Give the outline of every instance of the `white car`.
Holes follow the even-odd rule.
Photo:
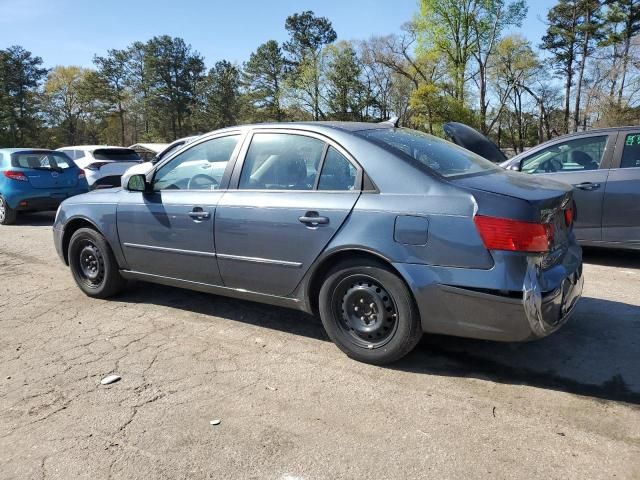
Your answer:
[[[57,150],[67,154],[75,162],[77,166],[84,170],[88,184],[91,189],[116,187],[121,185],[121,177],[126,170],[131,167],[142,162],[140,155],[130,148],[96,145],[85,145],[83,146],[72,146],[60,148]]]

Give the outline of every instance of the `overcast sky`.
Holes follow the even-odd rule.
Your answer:
[[[417,11],[417,0],[308,0],[302,1],[282,0],[172,0],[111,0],[105,1],[83,0],[0,0],[0,49],[13,45],[21,45],[42,58],[47,67],[72,64],[91,67],[94,54],[104,54],[109,48],[123,48],[137,40],[145,41],[155,35],[167,34],[182,37],[204,56],[208,66],[223,58],[241,64],[262,43],[270,39],[281,41],[286,39],[285,18],[292,13],[310,10],[331,20],[340,40],[366,39],[371,36],[393,33]],[[556,0],[529,0],[529,14],[520,32],[538,45],[545,28],[541,20]]]

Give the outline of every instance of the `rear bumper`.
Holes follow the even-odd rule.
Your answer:
[[[498,261],[492,270],[470,270],[410,264],[395,264],[413,290],[419,309],[424,332],[499,341],[526,341],[544,337],[558,330],[570,317],[582,293],[583,283],[581,250],[576,244],[566,255],[562,263],[546,270],[539,270],[532,258],[510,258],[510,263],[526,263],[524,268],[506,268],[504,261]],[[521,285],[517,291],[513,286],[517,284]]]
[[[60,192],[40,192],[32,190],[21,192],[16,192],[11,195],[7,195],[6,199],[10,207],[18,211],[43,211],[56,210],[61,203],[66,199],[73,196],[85,193],[89,190],[85,187],[71,190],[67,190]]]
[[[96,179],[90,186],[90,190],[105,188],[121,187],[121,175],[111,175]]]

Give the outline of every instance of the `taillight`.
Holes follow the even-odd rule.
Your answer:
[[[81,169],[80,169],[77,177],[78,179],[82,179],[86,178],[85,171]]]
[[[108,164],[110,162],[94,162],[84,167],[86,169],[94,171],[98,170],[104,165]]]
[[[4,171],[4,176],[8,178],[13,180],[27,182],[28,180],[27,176],[22,172],[18,171]]]
[[[568,229],[569,228],[570,228],[573,222],[574,218],[574,213],[573,208],[567,208],[564,212],[565,223]]]
[[[550,249],[553,239],[553,226],[548,223],[537,223],[514,220],[510,219],[477,215],[474,219],[476,226],[487,249],[492,250],[501,250],[531,252],[546,252]]]

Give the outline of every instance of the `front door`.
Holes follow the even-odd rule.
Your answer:
[[[285,297],[294,290],[312,263],[327,245],[349,215],[359,196],[362,176],[361,171],[337,145],[331,145],[323,138],[294,131],[286,133],[280,132],[257,131],[253,136],[240,171],[240,164],[235,168],[234,177],[237,190],[230,189],[220,200],[216,213],[215,235],[219,266],[225,286]]]
[[[238,147],[240,135],[229,135],[200,142],[159,166],[153,177],[152,192],[145,193],[124,191],[117,210],[117,223],[119,237],[129,269],[138,272],[215,285],[221,284],[214,241],[214,228],[215,210],[229,176],[230,161]]]
[[[520,169],[523,173],[538,174],[545,177],[573,185],[577,214],[574,230],[577,240],[588,241],[600,241],[602,236],[602,209],[605,187],[609,171],[609,162],[615,141],[615,135],[601,134],[561,141],[542,149],[533,152],[522,160]]]
[[[615,157],[608,179],[606,187],[603,211],[603,240],[607,242],[616,242],[636,244],[640,244],[640,130],[619,132]]]

